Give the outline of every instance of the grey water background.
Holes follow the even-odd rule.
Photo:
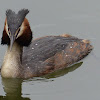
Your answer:
[[[15,11],[17,11],[21,9],[22,8],[27,8],[31,11],[30,12],[27,17],[30,23],[30,25],[34,35],[34,39],[38,37],[49,35],[59,35],[64,33],[68,33],[75,36],[80,38],[89,39],[94,48],[90,55],[84,59],[82,60],[83,64],[75,70],[68,73],[62,76],[55,78],[45,79],[47,78],[34,78],[27,80],[17,80],[19,79],[12,80],[2,79],[0,75],[0,100],[35,100],[43,100],[41,99],[50,100],[80,100],[100,100],[100,49],[100,45],[99,47],[100,41],[100,1],[98,0],[8,0],[10,1],[4,0],[0,0],[0,37],[2,36],[2,32],[4,27],[5,15],[6,8],[7,9],[11,9]],[[4,55],[4,54],[6,50],[6,46],[1,46],[0,44],[0,65],[1,67]]]

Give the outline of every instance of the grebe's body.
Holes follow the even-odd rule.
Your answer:
[[[7,11],[7,17],[5,23],[5,25],[2,38],[2,44],[7,44],[8,46],[7,52],[6,52],[2,66],[1,71],[1,73],[2,77],[9,78],[30,78],[36,76],[41,76],[63,68],[67,67],[72,64],[80,60],[90,53],[89,52],[92,50],[92,47],[88,41],[87,40],[79,39],[77,38],[66,34],[61,36],[48,36],[44,37],[34,40],[31,42],[32,37],[32,33],[27,19],[25,17],[28,12],[28,10],[24,10],[26,9],[19,11],[18,14],[16,14],[10,10]],[[16,17],[19,17],[20,21],[21,20],[19,24],[17,24]],[[23,46],[27,46],[29,47],[24,47],[23,49]],[[12,20],[9,20],[10,19]]]

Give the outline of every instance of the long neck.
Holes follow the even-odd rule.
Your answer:
[[[9,45],[5,55],[3,63],[1,70],[1,75],[4,77],[8,78],[12,78],[19,77],[22,67],[21,63],[22,59],[22,55],[23,47],[19,45],[15,42],[13,45],[12,50],[10,50],[10,46]]]

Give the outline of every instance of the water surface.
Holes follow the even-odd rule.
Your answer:
[[[48,76],[45,78],[33,78],[28,80],[14,79],[2,79],[0,75],[0,100],[6,100],[4,99],[13,100],[43,100],[41,99],[50,100],[68,100],[99,100],[100,98],[100,66],[99,62],[100,60],[100,52],[99,54],[100,46],[99,47],[100,39],[100,1],[98,0],[26,0],[8,0],[10,1],[4,0],[0,0],[0,38],[2,35],[2,33],[4,25],[5,17],[6,19],[5,12],[7,8],[11,9],[15,11],[17,11],[22,8],[27,8],[31,11],[30,12],[27,17],[28,18],[35,38],[47,35],[59,35],[63,33],[68,33],[77,37],[81,38],[90,39],[91,43],[94,47],[94,49],[89,56],[82,60],[82,65],[72,67],[72,69],[68,69],[65,74],[64,71],[60,72],[60,76],[59,73],[55,73],[50,76]],[[6,46],[0,46],[0,66],[2,65],[2,61],[6,50]]]

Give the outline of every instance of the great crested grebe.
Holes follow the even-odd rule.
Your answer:
[[[65,34],[66,35],[56,36],[47,36],[34,40],[31,43],[32,37],[32,33],[28,20],[24,17],[29,13],[28,9],[24,9],[20,10],[17,14],[13,11],[9,9],[9,10],[6,11],[6,18],[3,33],[1,43],[1,44],[5,45],[4,44],[8,45],[8,48],[6,53],[4,59],[1,69],[1,73],[2,77],[9,78],[28,78],[40,76],[53,72],[59,69],[62,69],[80,60],[90,53],[89,52],[92,50],[92,47],[88,41],[89,40],[80,39],[76,38],[76,37]],[[27,47],[23,49],[23,46],[27,46]]]

